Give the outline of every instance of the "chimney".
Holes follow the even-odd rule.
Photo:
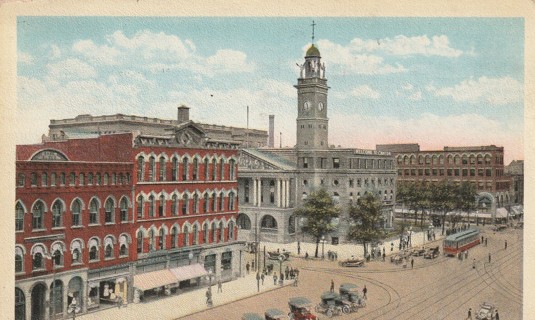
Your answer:
[[[269,115],[269,122],[268,141],[268,147],[273,148],[274,146],[274,115]]]
[[[178,123],[182,123],[190,121],[189,120],[189,110],[190,108],[184,105],[179,105],[181,106],[177,107],[177,117]]]

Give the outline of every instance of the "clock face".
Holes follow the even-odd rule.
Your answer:
[[[324,109],[324,105],[323,102],[319,102],[318,106],[318,110],[321,111]]]
[[[304,102],[304,103],[303,107],[305,111],[309,111],[311,106],[311,103],[308,101]]]

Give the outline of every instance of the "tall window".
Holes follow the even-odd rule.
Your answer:
[[[66,176],[64,172],[62,172],[60,176],[60,185],[64,186],[66,183]]]
[[[137,234],[137,253],[142,253],[143,251],[143,233],[140,229]]]
[[[75,186],[75,184],[76,176],[74,172],[71,172],[69,175],[69,185],[71,186]],[[92,175],[90,174],[91,179],[90,180],[89,184],[92,184]]]
[[[112,243],[108,243],[105,248],[105,258],[113,258],[113,248],[111,244]]]
[[[42,269],[44,268],[43,259],[43,255],[41,252],[37,252],[35,253],[34,253],[32,261],[32,267],[34,270],[38,269]]]
[[[178,215],[178,197],[175,193],[172,197],[171,208],[171,214],[175,216]]]
[[[160,157],[159,162],[159,181],[164,181],[166,180],[165,159],[164,157]]]
[[[214,221],[212,224],[212,229],[211,227],[212,233],[212,242],[217,242],[217,229],[216,224]]]
[[[59,249],[54,250],[52,257],[53,255],[54,266],[62,266],[63,264],[63,255],[61,250]]]
[[[209,162],[208,158],[205,158],[204,161],[204,178],[207,182],[209,179]]]
[[[217,210],[216,206],[217,202],[217,197],[216,192],[213,192],[211,199],[210,198],[211,204],[211,210],[212,212],[216,212]]]
[[[37,174],[33,172],[32,172],[30,177],[31,185],[32,186],[36,186],[37,184]]]
[[[43,174],[42,172],[41,181],[41,185],[45,187],[48,185],[47,177],[47,173],[45,171]]]
[[[220,241],[223,242],[224,240],[224,226],[223,222],[220,222],[219,225],[219,231]]]
[[[93,173],[88,173],[88,180],[87,178],[88,182],[87,181],[88,185],[93,185],[94,181],[93,180]]]
[[[177,227],[173,227],[171,230],[171,248],[175,248],[177,247],[178,239],[178,231]]]
[[[137,162],[137,180],[139,181],[143,181],[144,179],[144,158],[141,156],[139,156]]]
[[[98,214],[99,216],[98,207],[98,203],[96,199],[93,199],[90,204],[90,215],[89,224],[97,224],[99,223]]]
[[[23,257],[21,253],[17,251],[21,250],[17,248],[15,256],[15,272],[23,272]]]
[[[143,217],[143,209],[144,205],[143,198],[140,194],[137,199],[137,217],[138,219],[142,219]]]
[[[81,204],[79,200],[75,200],[73,204],[72,205],[72,226],[80,226],[81,224]]]
[[[117,174],[115,173],[113,173],[112,176],[111,184],[114,185],[118,184],[117,183]]]
[[[209,210],[209,197],[208,193],[205,193],[204,196],[203,201],[203,205],[204,213],[207,213]]]
[[[228,203],[228,209],[229,211],[233,211],[235,206],[234,194],[235,193],[231,191],[229,194]]]
[[[98,249],[96,245],[90,247],[89,256],[89,260],[92,261],[98,260]]]
[[[103,183],[104,185],[108,185],[109,181],[109,177],[108,173],[104,173],[103,179]]]
[[[25,185],[25,175],[21,173],[18,175],[17,186],[20,187],[24,187]]]
[[[83,262],[82,261],[81,250],[78,248],[76,248],[72,250],[72,263],[74,264]]]
[[[165,216],[164,215],[165,203],[165,199],[164,195],[161,195],[159,200],[159,204],[158,211],[159,217]]]
[[[102,180],[101,175],[102,174],[98,173],[96,175],[96,185],[100,185],[102,184]]]
[[[85,184],[85,177],[83,173],[80,173],[79,176],[79,185],[82,186]]]
[[[208,239],[209,233],[208,235],[209,230],[208,225],[209,224],[205,223],[203,225],[203,233],[202,242],[204,243],[208,243]]]
[[[234,180],[236,179],[236,175],[235,160],[233,159],[232,158],[229,162],[229,173],[230,177],[229,178],[230,180]]]
[[[212,161],[212,180],[216,181],[214,180],[216,180],[217,167],[217,163],[215,157]]]
[[[197,193],[196,192],[193,196],[193,213],[196,214],[198,213],[199,203],[199,198]]]
[[[24,225],[24,211],[23,206],[19,203],[17,203],[16,206],[16,231],[23,231]]]
[[[105,223],[113,223],[115,219],[114,218],[115,204],[114,202],[111,198],[107,200],[105,206]]]
[[[50,185],[52,186],[56,186],[56,173],[52,172],[54,173],[51,173],[50,178]]]
[[[43,223],[44,207],[43,202],[39,201],[33,206],[32,213],[32,228],[35,229],[42,229],[44,228]]]
[[[161,228],[159,233],[158,246],[158,250],[162,250],[164,249],[165,237],[164,229],[162,228]]]
[[[127,222],[128,220],[128,203],[126,198],[123,198],[121,201],[120,205],[121,217],[121,221],[123,222]]]
[[[149,181],[154,181],[155,175],[155,158],[151,156],[149,159],[149,175],[148,177]]]
[[[231,220],[228,225],[229,240],[234,240],[234,224]]]
[[[188,158],[186,157],[184,157],[183,162],[183,169],[182,180],[184,181],[188,180]]]
[[[155,250],[155,232],[152,228],[149,232],[149,252],[151,252]]]
[[[172,162],[172,181],[177,181],[178,179],[178,159],[175,157],[173,157]]]
[[[224,161],[225,160],[221,159],[219,165],[219,170],[220,180],[224,180]]]
[[[193,160],[193,170],[192,179],[194,180],[198,180],[198,171],[199,167],[198,163],[198,159],[195,157]]]
[[[198,228],[197,224],[194,224],[193,227],[193,242],[192,240],[193,245],[197,245],[198,243]]]
[[[154,213],[155,199],[153,195],[152,195],[150,196],[149,197],[149,211],[148,213],[150,218],[154,217]]]
[[[188,226],[184,226],[184,244],[185,246],[189,246],[190,243],[189,238],[189,230]]]
[[[224,194],[222,191],[219,196],[218,202],[219,202],[218,206],[218,210],[221,211],[225,210],[224,209]]]
[[[182,214],[184,215],[188,214],[188,206],[189,198],[187,194],[185,194],[183,195],[182,204]]]

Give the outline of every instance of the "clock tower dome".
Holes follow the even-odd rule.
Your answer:
[[[304,64],[300,65],[300,74],[297,85],[293,86],[297,89],[298,99],[298,105],[297,128],[296,147],[299,149],[328,149],[328,129],[327,106],[327,92],[329,88],[325,76],[325,65],[321,63],[321,57],[318,49],[313,43],[306,52]]]

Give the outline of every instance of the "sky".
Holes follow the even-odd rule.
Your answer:
[[[444,18],[306,17],[302,18],[260,17],[52,17],[22,16],[17,18],[17,144],[37,143],[47,131],[50,119],[73,118],[80,114],[100,115],[122,113],[175,120],[177,106],[184,104],[190,107],[190,118],[198,122],[243,127],[247,126],[247,105],[250,110],[249,127],[268,130],[268,115],[275,114],[275,145],[291,146],[295,145],[297,105],[296,83],[305,52],[312,42],[312,21],[315,22],[315,44],[320,51],[330,89],[328,99],[329,143],[338,146],[373,150],[376,144],[399,143],[419,143],[422,150],[441,150],[445,146],[497,145],[505,147],[505,162],[524,158],[523,144],[524,116],[524,22],[522,18]]]

